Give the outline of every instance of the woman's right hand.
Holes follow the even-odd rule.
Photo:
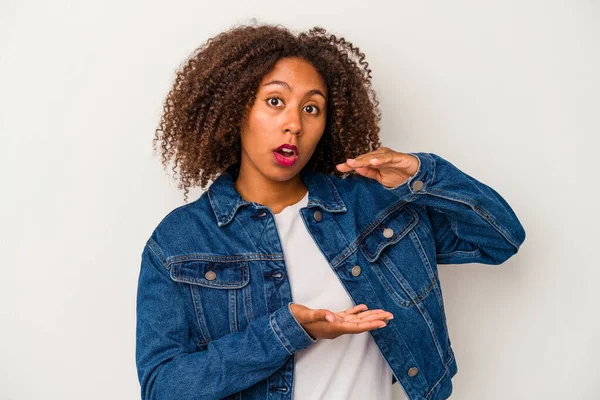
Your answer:
[[[291,303],[291,309],[294,316],[306,331],[314,338],[319,338],[332,339],[344,334],[356,334],[388,326],[386,320],[393,319],[393,315],[389,312],[379,309],[365,311],[368,307],[362,303],[349,309],[335,313],[325,309],[312,309],[296,303]],[[328,316],[332,320],[327,320]]]

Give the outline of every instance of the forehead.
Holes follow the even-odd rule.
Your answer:
[[[263,77],[261,81],[261,86],[270,81],[275,80],[283,81],[289,84],[293,91],[300,90],[321,89],[324,93],[326,90],[326,85],[321,75],[311,63],[303,59],[295,57],[288,57],[279,60],[274,66],[272,70]]]

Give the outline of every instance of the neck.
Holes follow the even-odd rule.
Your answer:
[[[236,189],[245,200],[251,202],[267,206],[276,214],[282,211],[286,207],[296,203],[302,199],[306,194],[307,188],[299,174],[286,181],[274,181],[267,178],[258,171],[245,168],[243,164],[239,169],[239,173],[234,185]]]

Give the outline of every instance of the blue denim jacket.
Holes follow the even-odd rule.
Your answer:
[[[267,206],[244,200],[233,186],[234,176],[231,166],[195,201],[175,209],[162,220],[148,239],[142,254],[137,296],[136,362],[143,399],[293,399],[294,354],[315,342],[293,316],[289,305],[293,302],[282,248],[272,212]],[[525,231],[509,204],[493,189],[463,172],[448,161],[433,153],[409,153],[419,158],[418,172],[396,188],[386,188],[377,181],[355,174],[343,178],[303,169],[301,176],[308,189],[308,205],[299,211],[306,228],[355,304],[365,303],[370,309],[382,308],[395,316],[386,327],[369,331],[393,373],[393,381],[401,384],[409,399],[447,399],[452,391],[451,379],[458,371],[448,332],[437,265],[470,263],[501,264],[517,252],[525,237]]]

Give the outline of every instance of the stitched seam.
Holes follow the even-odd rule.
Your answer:
[[[342,211],[340,210],[347,211],[346,207],[338,193],[337,189],[331,180],[327,175],[324,175],[326,181],[330,187],[330,189],[337,204],[338,208],[337,210]]]
[[[426,251],[422,243],[416,230],[413,230],[410,236],[419,253],[420,253],[422,263],[423,263],[428,275],[430,281],[429,285],[434,291],[438,299],[438,303],[443,311],[443,305],[439,301],[441,297],[441,289],[439,284],[438,286],[438,279],[439,279],[433,269],[430,261]]]
[[[415,294],[414,298],[409,293],[410,300],[402,300],[407,304],[407,308],[421,303],[423,299],[427,297],[431,290],[436,284],[435,278],[431,279],[426,287],[417,294],[412,288],[406,279],[402,275],[399,271],[398,273],[402,278],[409,286],[411,290],[409,291]],[[396,282],[401,285],[405,292],[410,293],[404,286],[396,274],[392,270],[391,266],[393,264],[387,255],[383,255],[381,259],[384,264],[394,278]],[[372,265],[377,265],[376,263]],[[392,292],[396,292],[395,290]]]
[[[193,301],[196,314],[196,320],[198,324],[199,330],[202,337],[202,345],[206,344],[211,341],[210,335],[208,334],[208,330],[204,322],[204,318],[202,306],[200,302],[200,298],[193,292],[195,292],[194,288],[190,285],[189,287],[191,292],[192,300]]]
[[[406,300],[401,298],[401,297],[389,282],[390,281],[386,278],[381,270],[381,267],[374,262],[371,269],[373,270],[383,286],[388,290],[388,294],[400,305],[405,308],[409,308],[414,305],[413,300]],[[399,284],[403,289],[402,283]]]
[[[441,291],[441,282],[439,282],[439,276],[434,270],[428,256],[426,251],[416,230],[412,233],[414,234],[413,238],[416,242],[421,250],[422,258],[423,262],[426,263],[426,267],[429,275],[435,282],[433,287],[435,294],[437,297],[439,306],[442,311],[442,315],[447,338],[449,336],[447,330],[447,323],[444,309],[442,292]]]
[[[247,286],[243,289],[244,298],[245,314],[249,324],[254,318],[254,316],[252,308],[252,294],[251,285]]]
[[[260,253],[256,254],[226,255],[217,255],[194,253],[183,255],[170,257],[167,261],[167,265],[168,265],[184,261],[206,261],[229,262],[254,261],[279,261],[284,259],[281,253],[270,253],[264,254]]]
[[[293,354],[283,342],[279,336],[280,335],[276,332],[280,329],[278,327],[276,328],[273,326],[274,322],[276,326],[277,324],[274,319],[273,315],[271,315],[270,320],[270,326],[278,340],[289,354],[291,355]]]
[[[232,305],[233,311],[230,317],[230,328],[232,332],[238,332],[237,317],[237,290],[233,289],[230,289],[228,298],[230,303],[230,308]]]
[[[396,236],[392,241],[388,241],[382,244],[378,245],[378,248],[388,245],[394,241],[398,241],[411,229],[415,226],[418,221],[418,215],[412,210],[402,206],[406,203],[401,200],[385,210],[377,216],[377,218],[366,227],[352,244],[356,243],[359,244],[374,231],[377,226],[391,214],[401,207],[411,214],[413,220],[417,222],[410,221]],[[371,254],[363,245],[364,252],[373,260],[377,254],[381,251],[377,251],[375,254]]]
[[[444,373],[432,387],[426,395],[425,397],[426,399],[430,396],[433,391],[441,382],[448,373],[449,369],[448,365],[452,362],[454,358],[454,354],[452,353],[451,357],[446,361],[446,364]]]
[[[146,245],[148,246],[148,247],[155,256],[168,271],[170,269],[169,265],[164,263],[163,258],[158,255],[154,249],[154,245],[158,246],[156,245],[154,241],[150,242],[151,239],[150,238]],[[159,250],[160,252],[160,249],[156,249]]]
[[[484,220],[498,232],[513,246],[518,249],[516,242],[512,237],[507,229],[494,217],[486,210],[470,199],[452,195],[449,193],[435,188],[433,191],[428,191],[428,194],[448,200],[458,202],[467,206]]]
[[[221,217],[220,219],[221,213],[221,212],[216,201],[216,199],[214,196],[212,189],[209,188],[208,191],[209,198],[212,199],[211,203],[214,208],[216,209],[218,220],[219,223],[221,219]]]
[[[470,251],[461,251],[459,250],[448,253],[440,253],[436,254],[436,257],[440,257],[461,256],[478,256],[480,253],[480,249],[476,249],[478,250]]]
[[[413,219],[404,227],[403,227],[401,231],[397,233],[395,237],[385,242],[382,242],[378,245],[374,254],[370,254],[365,247],[365,252],[371,256],[374,260],[380,254],[383,249],[389,245],[395,244],[399,241],[405,236],[416,226],[419,221],[419,217],[417,213],[412,210],[408,209],[404,207],[406,211],[412,213]]]

